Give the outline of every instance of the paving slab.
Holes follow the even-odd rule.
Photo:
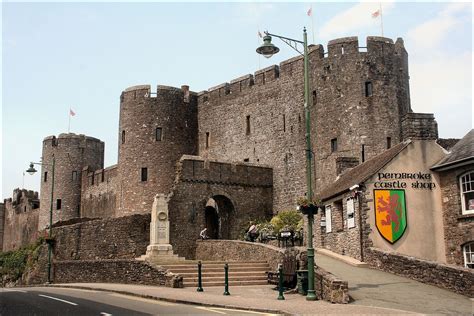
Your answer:
[[[334,304],[324,301],[306,301],[305,297],[298,294],[285,294],[285,300],[277,300],[278,292],[273,290],[273,286],[268,285],[262,286],[237,286],[229,288],[231,296],[223,296],[224,287],[208,287],[204,288],[204,292],[197,292],[195,288],[185,288],[179,289],[151,286],[123,284],[97,283],[73,283],[71,284],[55,284],[49,286],[64,287],[68,287],[107,291],[161,300],[178,303],[185,303],[226,308],[233,308],[291,315],[316,314],[332,314],[357,315],[366,314],[375,315],[386,314],[399,315],[416,314],[405,310],[349,304]]]

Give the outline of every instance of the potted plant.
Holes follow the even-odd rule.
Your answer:
[[[305,197],[301,197],[297,199],[297,210],[306,215],[311,214],[317,214],[318,209],[320,204],[320,202],[316,200],[309,200],[309,199]]]

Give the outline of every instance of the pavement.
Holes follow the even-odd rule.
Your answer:
[[[261,312],[285,314],[289,315],[316,314],[347,314],[351,315],[384,314],[393,314],[400,315],[415,314],[404,310],[349,304],[334,304],[324,301],[306,301],[304,296],[297,294],[285,294],[285,300],[277,300],[278,294],[271,285],[259,286],[241,286],[229,287],[230,296],[223,296],[224,287],[210,287],[204,288],[204,292],[197,292],[195,288],[185,288],[179,289],[163,287],[123,284],[95,283],[71,283],[69,284],[55,284],[49,286],[60,287],[68,287],[84,289],[106,291],[160,300],[175,303],[182,303],[224,308],[249,310]]]

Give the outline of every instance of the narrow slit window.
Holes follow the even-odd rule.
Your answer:
[[[157,127],[155,133],[156,142],[157,141],[162,141],[162,129],[161,127]]]
[[[102,170],[101,177],[101,182],[104,182],[105,180],[105,172],[106,171]]]
[[[61,206],[62,202],[61,199],[57,199],[56,202],[56,210],[60,210],[62,206],[62,204]]]
[[[121,136],[121,141],[123,145],[125,142],[125,130],[123,130]]]
[[[286,132],[286,117],[284,113],[283,116],[283,132]]]
[[[44,175],[43,181],[46,182],[47,182],[48,178],[48,172],[46,171],[45,170]]]
[[[205,148],[208,149],[210,145],[210,133],[208,132],[206,132],[206,135]]]
[[[371,81],[367,81],[366,83],[365,81],[365,96],[368,97],[372,96],[373,94],[373,86]]]
[[[365,147],[364,143],[361,147],[361,161],[364,162],[365,162]]]
[[[251,132],[250,119],[250,115],[249,115],[247,116],[246,117],[246,133],[248,136]]]
[[[143,182],[147,181],[148,177],[148,171],[146,167],[142,168],[141,169],[141,181]]]
[[[77,171],[72,171],[72,181],[77,181],[77,177],[78,179],[77,175]]]
[[[391,137],[387,137],[387,149],[390,149],[391,147]]]
[[[317,94],[316,90],[313,90],[312,93],[313,100],[313,104],[316,104],[317,102]]]
[[[339,149],[338,148],[337,138],[333,138],[335,139],[331,139],[331,152],[335,152]]]

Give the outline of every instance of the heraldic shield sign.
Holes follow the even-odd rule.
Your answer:
[[[379,232],[387,241],[393,244],[402,237],[406,229],[407,225],[405,190],[384,190],[374,189],[374,195],[375,213],[376,225]]]

